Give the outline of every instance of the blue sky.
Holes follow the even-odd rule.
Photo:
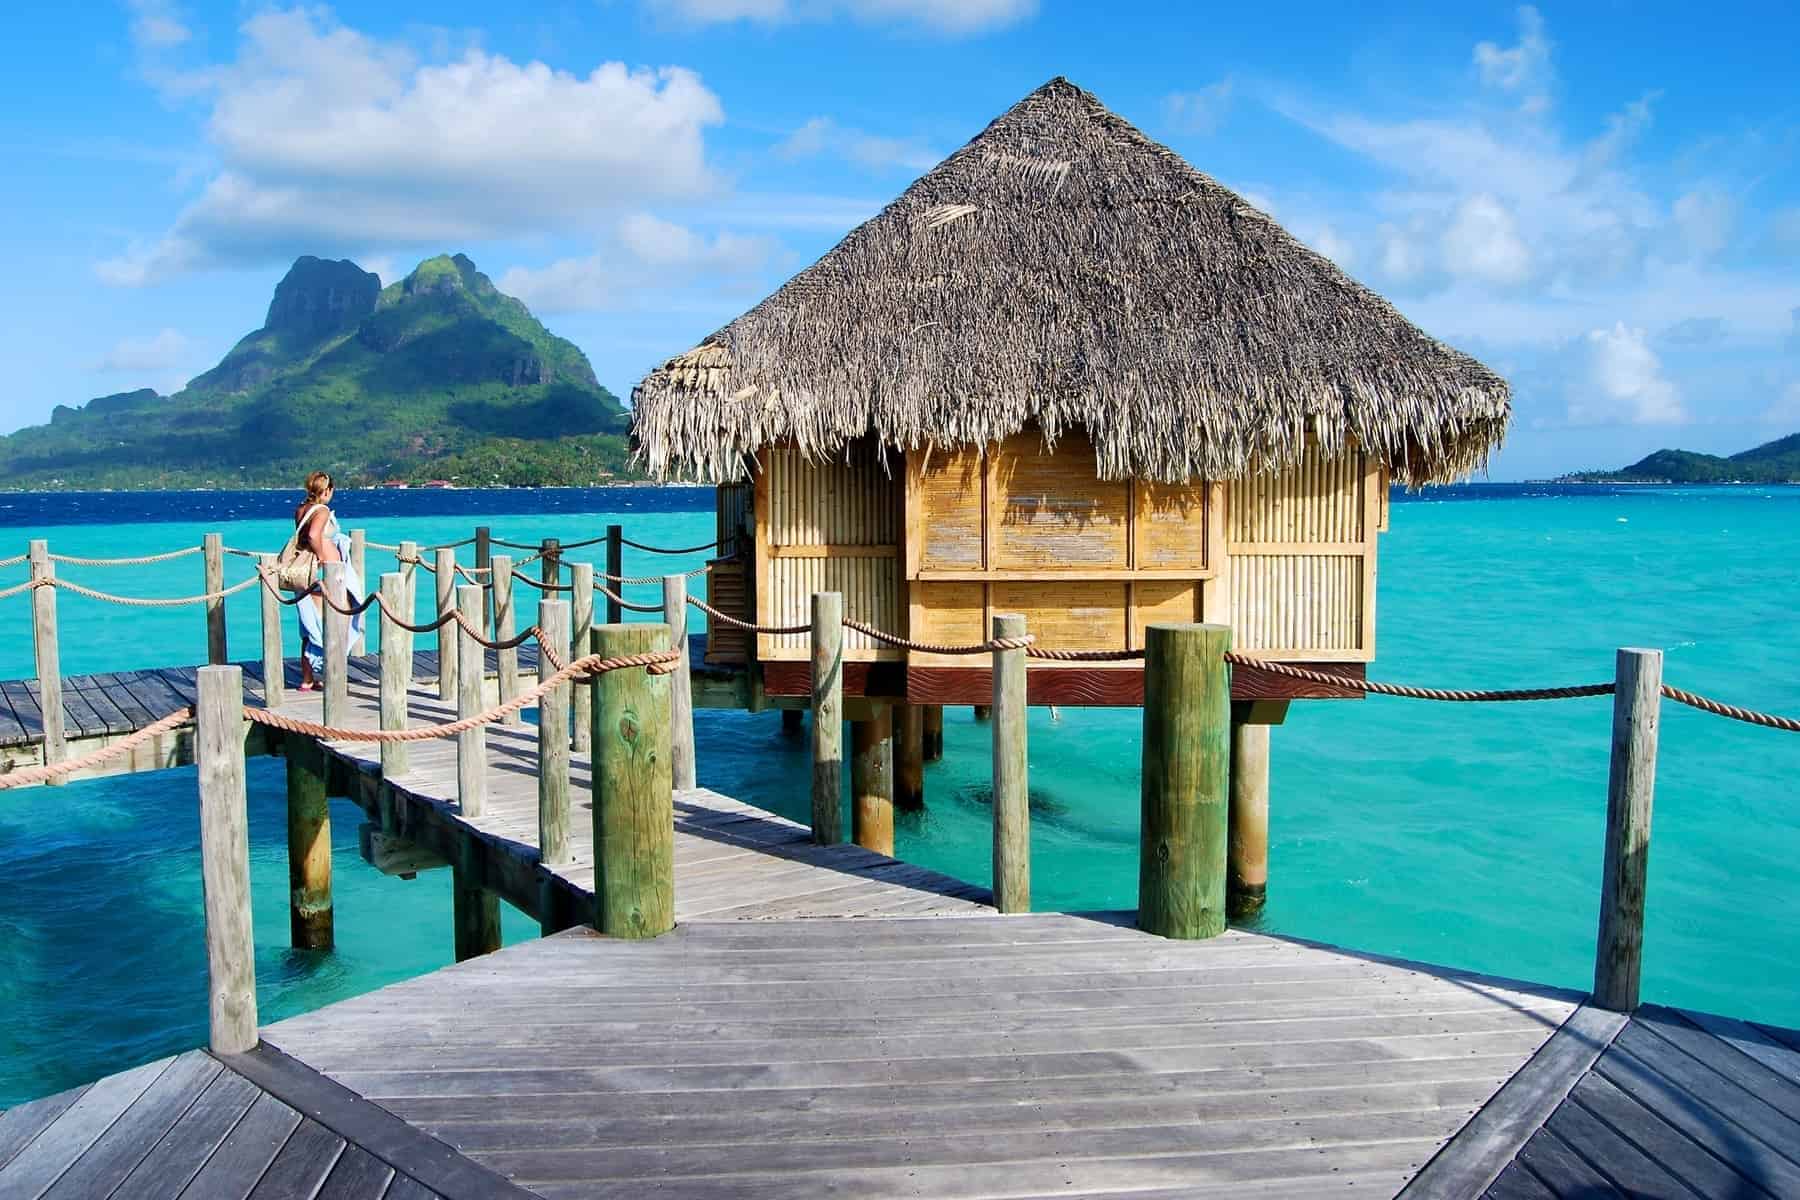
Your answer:
[[[1478,356],[1514,381],[1516,425],[1491,474],[1505,480],[1626,462],[1666,444],[1728,453],[1800,429],[1800,89],[1794,87],[1792,6],[1599,4],[1107,5],[1046,0],[589,0],[509,6],[440,2],[296,8],[138,0],[121,5],[36,5],[15,14],[0,59],[0,144],[10,165],[0,246],[15,282],[0,301],[0,344],[11,385],[0,399],[0,431],[46,420],[53,405],[146,385],[170,392],[259,324],[274,284],[298,253],[351,257],[391,281],[429,253],[460,250],[588,353],[601,379],[623,397],[641,374],[745,309],[1031,89],[1060,73],[1267,211],[1436,335]]]

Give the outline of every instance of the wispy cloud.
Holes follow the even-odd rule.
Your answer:
[[[153,335],[124,337],[92,364],[92,369],[102,372],[161,372],[191,362],[195,348],[190,339],[175,329],[165,327]]]
[[[652,15],[677,25],[700,26],[738,22],[773,24],[826,21],[844,18],[867,24],[909,27],[946,36],[965,36],[989,32],[1018,24],[1036,15],[1038,0],[644,0],[644,7]]]
[[[780,244],[770,237],[722,231],[709,236],[644,212],[625,217],[591,254],[560,259],[538,267],[515,266],[504,273],[497,286],[542,313],[639,309],[665,305],[672,293],[693,289],[713,293],[741,294],[745,282],[757,279],[780,254]]]
[[[1171,93],[1163,101],[1164,117],[1170,127],[1180,132],[1198,135],[1210,135],[1216,132],[1224,120],[1231,106],[1235,88],[1233,81],[1227,78],[1195,90]]]
[[[872,134],[860,129],[842,126],[829,117],[818,116],[810,119],[776,146],[775,153],[779,157],[790,160],[827,156],[834,157],[864,169],[878,171],[901,169],[919,172],[935,166],[944,157],[915,138],[894,138]]]

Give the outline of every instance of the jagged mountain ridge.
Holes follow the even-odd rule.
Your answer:
[[[590,483],[626,469],[624,408],[597,380],[583,352],[545,328],[521,302],[500,292],[469,258],[459,254],[430,258],[388,288],[352,262],[300,257],[275,289],[263,325],[240,340],[221,362],[166,398],[147,388],[98,398],[78,408],[58,406],[50,423],[0,438],[0,479],[8,486],[282,486],[318,466],[352,482],[445,478],[465,483],[543,484]]]

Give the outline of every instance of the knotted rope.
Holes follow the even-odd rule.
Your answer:
[[[107,558],[92,558],[69,555],[51,554],[47,556],[51,561],[62,564],[95,567],[103,567],[145,565],[171,560],[202,552],[203,546],[193,546],[157,554],[133,557]]]
[[[109,745],[57,763],[23,768],[0,775],[0,790],[41,783],[100,765],[128,754],[139,745],[190,720],[193,714],[192,709],[183,707]]]
[[[30,579],[0,591],[0,599],[4,599],[47,584],[48,580]]]
[[[515,648],[539,635],[539,628],[534,625],[512,638],[500,640],[491,640],[486,638],[483,631],[458,610],[451,610],[451,615],[457,625],[467,633],[480,645],[493,650],[503,650]]]
[[[133,607],[172,607],[202,603],[224,598],[256,585],[258,579],[254,576],[239,583],[218,591],[193,596],[169,598],[148,598],[120,596],[95,590],[65,579],[47,578],[33,582],[45,586],[51,586],[93,599]]]
[[[1800,720],[1743,708],[1732,705],[1664,684],[1660,687],[1662,695],[1677,702],[1711,714],[1764,727],[1800,733]]]
[[[790,635],[810,632],[811,628],[810,624],[787,626],[764,626],[749,622],[728,614],[693,596],[687,596],[687,602],[704,612],[709,618],[730,626],[748,631],[776,635]]]
[[[847,618],[842,621],[844,627],[891,646],[918,652],[948,655],[971,655],[1002,650],[1025,650],[1035,643],[1035,636],[1027,634],[1016,637],[994,638],[982,643],[963,645],[943,645],[917,642],[888,633],[874,626]]]
[[[30,555],[26,554],[20,554],[9,558],[0,559],[0,569],[10,567],[26,561]]]

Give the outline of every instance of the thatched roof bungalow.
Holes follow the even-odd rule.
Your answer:
[[[842,589],[848,613],[925,641],[979,640],[993,610],[1023,610],[1046,645],[1129,649],[1151,619],[1229,620],[1238,645],[1268,656],[1359,667],[1373,655],[1375,534],[1385,525],[1387,484],[1454,481],[1483,466],[1510,420],[1508,384],[1476,360],[1437,341],[1251,205],[1060,78],[1033,92],[769,298],[645,378],[633,393],[638,458],[656,476],[718,483],[723,532],[744,531],[737,595],[728,569],[714,571],[716,594],[771,624],[803,620],[811,590]],[[875,664],[866,686],[929,701],[978,697],[967,663],[861,643],[852,655]],[[1136,671],[1084,668],[1040,685],[1034,663],[1034,697],[1130,703]],[[771,692],[805,677],[805,639],[766,635],[735,652],[765,667]],[[734,652],[715,634],[714,655]]]

